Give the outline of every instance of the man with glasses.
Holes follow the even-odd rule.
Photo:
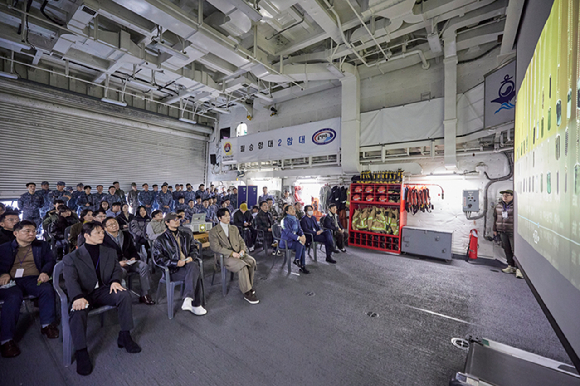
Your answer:
[[[494,212],[494,221],[493,230],[494,236],[499,236],[501,240],[503,250],[505,252],[508,265],[509,266],[501,271],[508,274],[516,274],[516,278],[523,278],[521,271],[517,267],[513,258],[514,226],[514,213],[513,190],[504,190],[499,193],[503,196],[496,206]]]
[[[0,349],[2,357],[9,358],[18,356],[21,352],[13,339],[20,312],[23,297],[28,294],[39,298],[39,312],[41,328],[41,333],[52,339],[58,338],[59,334],[58,328],[53,324],[55,320],[55,297],[52,285],[49,281],[55,264],[55,258],[47,242],[36,239],[36,226],[34,222],[27,220],[23,220],[14,226],[13,231],[15,238],[12,242],[3,244],[0,248],[0,286],[13,285],[0,289],[0,299],[3,303],[1,315],[0,340]]]
[[[13,230],[15,225],[20,221],[19,214],[18,212],[8,210],[0,215],[0,245],[9,242],[14,241],[15,237]]]
[[[141,294],[139,302],[148,305],[156,304],[149,295],[150,285],[150,275],[149,268],[146,262],[142,261],[133,242],[133,238],[129,232],[120,230],[118,222],[114,217],[107,217],[102,223],[106,233],[102,245],[116,250],[119,262],[123,272],[123,278],[126,278],[128,272],[138,272],[140,276]]]

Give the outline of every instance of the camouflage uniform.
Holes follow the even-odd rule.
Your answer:
[[[51,205],[53,205],[55,200],[59,199],[64,201],[64,205],[67,205],[70,198],[71,198],[71,194],[65,190],[61,191],[56,190],[52,190],[49,194],[49,198]]]
[[[96,195],[92,194],[87,195],[87,194],[83,192],[83,194],[79,196],[77,200],[77,204],[78,206],[79,212],[85,209],[89,209],[93,211],[97,210],[99,205],[100,201],[97,201]],[[88,206],[85,204],[89,204]]]
[[[164,191],[160,191],[157,196],[156,202],[158,203],[159,208],[163,213],[167,213],[171,211],[172,203],[173,205],[173,200],[172,193],[168,191],[165,193],[162,192]],[[164,206],[169,206],[169,208],[165,208]]]
[[[40,210],[44,204],[44,200],[41,192],[36,192],[32,195],[27,191],[26,193],[22,194],[18,200],[18,205],[19,209],[23,212],[23,219],[33,221],[38,229],[41,223]]]

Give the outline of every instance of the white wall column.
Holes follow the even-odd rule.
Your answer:
[[[446,169],[457,169],[456,147],[457,125],[457,69],[458,61],[456,53],[456,39],[454,35],[453,37],[445,40],[444,78],[444,164]]]
[[[345,173],[357,173],[361,171],[360,158],[360,79],[356,67],[347,64],[343,64],[343,70],[346,76],[340,79],[342,85],[341,94],[341,164],[342,168]]]

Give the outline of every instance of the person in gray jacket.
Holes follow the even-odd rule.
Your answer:
[[[502,272],[510,274],[516,274],[516,278],[524,278],[521,272],[517,267],[514,260],[514,213],[513,190],[504,190],[499,193],[502,194],[502,198],[495,207],[494,214],[494,219],[493,230],[494,236],[499,236],[507,259],[508,267],[502,270]]]
[[[163,213],[159,210],[157,210],[152,213],[151,220],[146,227],[146,235],[148,240],[153,241],[161,234],[166,231],[166,226],[163,220]]]

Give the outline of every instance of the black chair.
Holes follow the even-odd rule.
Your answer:
[[[224,263],[224,254],[219,254],[214,254],[214,271],[212,275],[212,279],[211,283],[213,286],[216,271],[220,268],[221,273],[222,295],[225,297],[228,291],[227,280],[226,282],[227,276],[227,270]],[[234,280],[234,272],[231,272],[230,278],[230,282]],[[218,255],[220,256],[218,261]]]
[[[277,223],[272,224],[272,233],[273,237],[278,243],[278,249],[284,251],[284,259],[282,266],[283,268],[286,262],[287,264],[288,275],[291,273],[291,268],[292,262],[291,255],[293,250],[289,248],[288,243],[284,240],[281,239],[281,226]],[[275,260],[274,258],[272,268],[273,268]]]
[[[69,307],[70,307],[67,295],[60,285],[60,279],[63,273],[63,262],[61,261],[56,264],[53,271],[53,286],[56,293],[57,293],[60,304],[61,328],[61,334],[63,342],[63,364],[66,368],[72,364],[73,346],[69,323]],[[94,309],[89,312],[88,316],[100,315],[101,327],[104,325],[104,312],[116,309],[114,306],[104,306]]]
[[[317,261],[317,252],[318,242],[314,241],[314,235],[309,233],[305,232],[306,240],[306,244],[309,257],[311,257],[312,259],[311,253],[312,249],[314,251],[314,255],[313,259],[316,263]]]

